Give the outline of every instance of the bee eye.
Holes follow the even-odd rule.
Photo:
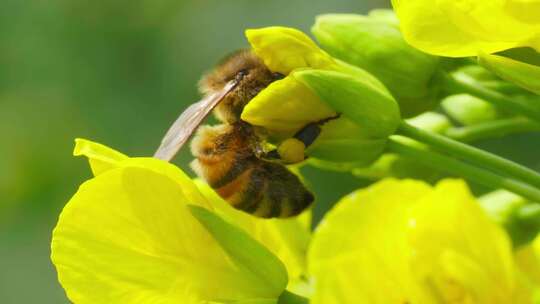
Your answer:
[[[249,73],[248,69],[243,69],[239,71],[236,75],[236,80],[238,81],[242,80],[245,76],[249,74]]]

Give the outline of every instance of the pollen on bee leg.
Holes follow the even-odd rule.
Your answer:
[[[305,150],[306,146],[303,142],[295,138],[289,138],[282,142],[277,149],[281,159],[287,163],[292,164],[302,162],[305,158]]]

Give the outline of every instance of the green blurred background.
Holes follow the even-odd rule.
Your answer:
[[[292,26],[308,31],[317,13],[350,12],[363,13],[374,7],[388,7],[390,1],[366,0],[311,1],[285,0],[262,1],[252,0],[208,0],[172,1],[168,0],[92,1],[63,0],[41,1],[1,0],[0,9],[0,303],[67,303],[64,293],[57,281],[56,274],[49,260],[49,245],[51,233],[60,211],[81,182],[91,176],[85,160],[71,157],[74,137],[83,137],[108,145],[132,156],[150,156],[170,124],[186,105],[198,99],[196,84],[201,75],[228,52],[247,46],[242,31],[247,28],[274,25]],[[317,189],[318,215],[340,196],[366,183],[349,175],[308,168],[306,174],[312,188]],[[484,142],[482,146],[539,169],[540,163],[537,156],[540,142],[538,136],[520,135],[510,139]],[[185,150],[176,160],[184,169],[191,157]]]
[[[74,138],[83,137],[103,143],[132,156],[147,156],[152,154],[169,125],[186,105],[198,99],[196,84],[201,75],[229,51],[248,46],[242,34],[245,28],[275,25],[293,26],[308,31],[315,15],[326,12],[364,12],[373,7],[387,6],[387,1],[365,0],[314,1],[282,0],[265,1],[249,0],[204,0],[174,1],[170,0],[98,1],[60,0],[42,1],[1,0],[0,5],[0,293],[0,303],[68,303],[49,258],[50,236],[60,210],[81,183],[91,175],[85,161],[71,156]],[[338,177],[335,189],[329,195],[328,201],[353,188],[354,180],[340,182]],[[191,156],[184,152],[177,160],[184,169]],[[325,189],[333,189],[330,183]]]

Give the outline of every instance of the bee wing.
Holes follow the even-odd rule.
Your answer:
[[[212,110],[231,90],[235,88],[238,82],[235,79],[226,84],[222,90],[208,96],[187,108],[176,120],[167,132],[162,141],[154,156],[156,158],[169,161],[175,156],[181,147],[185,144],[196,129]]]

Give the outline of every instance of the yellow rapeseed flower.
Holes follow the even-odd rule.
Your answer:
[[[310,210],[303,213],[298,217],[286,219],[260,219],[246,213],[230,207],[230,205],[220,197],[205,183],[197,179],[195,182],[199,189],[212,203],[216,210],[216,213],[233,223],[247,232],[256,240],[263,244],[285,264],[289,277],[288,290],[302,293],[295,288],[304,284],[304,280],[306,273],[306,264],[305,257],[307,252],[307,248],[311,237],[311,214]]]
[[[311,303],[382,303],[409,303],[413,304],[448,303],[494,304],[499,303],[532,303],[531,294],[523,288],[513,258],[511,244],[505,232],[488,218],[472,196],[464,182],[459,180],[445,180],[433,187],[420,181],[406,180],[401,181],[390,179],[380,182],[366,189],[357,191],[341,200],[326,216],[314,234],[308,257],[308,268],[315,281],[315,293]]]
[[[492,53],[516,47],[531,47],[540,52],[540,0],[493,0],[485,1],[463,0],[459,1],[453,0],[391,0],[400,21],[400,26],[406,40],[415,47],[425,52],[442,56],[455,57],[476,56],[479,52]]]
[[[271,84],[248,103],[242,114],[242,119],[253,125],[264,127],[275,137],[287,138],[308,124],[341,114],[339,119],[332,120],[324,124],[322,134],[307,151],[309,156],[325,161],[361,164],[370,164],[382,151],[388,136],[394,133],[400,120],[399,106],[392,96],[380,81],[366,71],[336,59],[332,57],[317,46],[307,35],[295,29],[283,27],[270,27],[245,31],[254,52],[261,58],[271,71],[283,73],[286,77]]]
[[[297,278],[302,275],[304,268],[303,257],[309,235],[306,220],[268,221],[240,213],[208,193],[202,193],[192,180],[174,165],[152,158],[131,158],[97,143],[79,139],[73,154],[88,156],[95,177],[84,183],[62,211],[52,239],[52,260],[58,272],[58,277],[68,296],[74,303],[198,303],[205,301],[216,303],[275,303],[287,284],[287,269]],[[286,268],[275,254],[287,261]],[[228,224],[233,220],[237,225]]]
[[[532,303],[540,303],[540,237],[536,237],[535,240],[527,245],[520,248],[515,252],[515,257],[516,263],[521,272],[520,273],[521,285],[526,292],[532,293],[534,302]]]

